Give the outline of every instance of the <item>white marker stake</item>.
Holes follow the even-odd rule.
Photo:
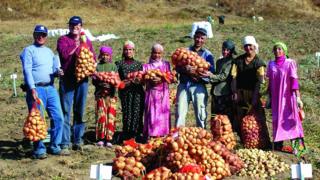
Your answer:
[[[14,93],[14,97],[18,97],[17,96],[16,84],[17,74],[16,75],[15,73],[11,75],[10,78],[13,79],[13,85]]]
[[[310,178],[314,177],[312,175],[312,165],[310,164],[304,164],[301,162],[298,164],[292,164],[291,167],[291,178],[294,179],[301,179],[301,180],[306,178]]]
[[[101,164],[97,165],[91,165],[90,174],[90,179],[103,180],[111,180],[112,176],[112,166],[108,166]]]
[[[316,52],[315,56],[316,56],[317,62],[317,66],[319,69],[320,65],[320,52]]]

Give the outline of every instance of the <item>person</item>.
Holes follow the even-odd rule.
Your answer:
[[[233,62],[232,69],[231,68],[232,83],[231,87],[233,95],[233,99],[237,105],[235,115],[236,113],[235,121],[241,122],[244,116],[248,114],[248,110],[252,110],[259,120],[263,130],[262,134],[266,139],[266,148],[269,148],[271,145],[269,141],[269,137],[266,124],[266,120],[265,113],[260,100],[260,89],[262,84],[264,83],[265,69],[266,66],[263,60],[258,57],[259,48],[258,44],[253,36],[245,36],[243,40],[243,45],[245,53],[237,57]],[[240,132],[240,130],[238,129],[235,131]]]
[[[234,42],[230,40],[227,40],[223,42],[222,47],[222,58],[218,59],[216,63],[216,69],[215,73],[211,73],[210,71],[206,71],[208,72],[202,75],[205,77],[209,77],[210,79],[210,83],[212,84],[211,93],[213,95],[213,99],[211,107],[211,110],[212,114],[221,114],[228,115],[228,116],[234,128],[235,131],[235,124],[232,117],[232,101],[231,97],[232,93],[231,88],[231,70],[233,59],[234,61],[233,55],[235,54],[236,56],[235,46]]]
[[[123,133],[123,138],[126,139],[134,138],[138,141],[142,140],[143,124],[143,119],[144,103],[145,95],[144,91],[143,86],[140,82],[131,80],[127,78],[128,73],[132,72],[141,71],[143,70],[142,63],[135,59],[134,58],[135,50],[135,46],[133,42],[128,40],[124,44],[123,48],[122,59],[116,63],[118,70],[120,78],[125,84],[125,88],[120,90],[119,91],[119,97],[121,102],[122,112]]]
[[[169,89],[169,85],[164,78],[160,78],[153,81],[146,82],[145,102],[144,119],[144,136],[148,138],[149,137],[155,137],[164,136],[169,134],[170,128],[170,110]],[[162,58],[164,50],[163,46],[159,44],[153,44],[151,51],[151,55],[148,63],[143,65],[143,71],[158,69],[162,72],[170,72],[170,63]]]
[[[276,150],[281,150],[283,146],[283,141],[287,140],[291,140],[292,146],[294,151],[293,152],[298,156],[302,155],[306,150],[303,139],[304,135],[302,124],[302,122],[299,116],[299,109],[303,108],[303,104],[301,100],[301,96],[299,91],[299,87],[297,69],[296,61],[288,57],[288,50],[286,45],[282,42],[276,42],[273,47],[273,51],[275,59],[270,61],[268,65],[267,72],[267,76],[269,79],[268,88],[271,99],[272,120],[273,134],[273,139]]]
[[[98,141],[97,145],[102,146],[106,145],[108,147],[112,147],[112,143],[111,143],[115,129],[116,107],[117,97],[116,99],[115,94],[116,88],[107,83],[102,83],[97,81],[93,78],[93,83],[95,86],[95,94],[96,106],[95,110],[96,116],[96,138]],[[98,55],[99,62],[96,69],[97,72],[117,72],[117,67],[112,61],[112,48],[108,46],[101,46],[99,57]]]
[[[27,104],[29,112],[30,112],[33,104],[38,98],[42,101],[43,105],[47,112],[50,118],[50,150],[52,154],[57,155],[61,153],[60,143],[61,143],[62,134],[63,116],[60,103],[60,99],[57,91],[54,85],[54,76],[62,74],[59,70],[57,59],[56,59],[52,50],[46,47],[47,37],[48,31],[46,27],[42,25],[36,25],[33,33],[34,43],[28,46],[24,49],[20,55],[20,60],[21,58],[23,72],[25,85],[27,86],[26,99]],[[46,147],[42,140],[40,140],[33,143],[33,154],[34,158],[39,159],[43,159],[47,157]],[[44,116],[44,111],[40,113]]]
[[[176,67],[176,70],[179,75],[179,83],[177,89],[177,98],[176,121],[176,127],[185,126],[185,121],[188,109],[189,102],[192,101],[195,113],[197,127],[205,128],[206,126],[207,111],[206,110],[208,95],[206,87],[206,83],[208,83],[210,79],[200,77],[196,72],[195,68],[188,65],[184,67]],[[195,33],[194,38],[194,44],[187,49],[195,52],[204,59],[211,64],[209,71],[214,73],[214,57],[211,52],[207,49],[203,47],[206,41],[207,37],[207,31],[202,28],[198,28]]]
[[[57,51],[58,51],[64,76],[60,78],[59,86],[60,86],[59,90],[64,118],[63,132],[61,145],[64,153],[69,154],[69,149],[71,142],[70,137],[72,131],[73,133],[73,144],[72,148],[75,150],[82,150],[83,138],[84,133],[85,129],[85,123],[84,116],[87,96],[88,88],[88,77],[85,77],[82,81],[77,82],[75,75],[75,65],[77,57],[80,51],[80,35],[82,27],[82,18],[78,16],[74,16],[70,18],[68,23],[70,32],[66,35],[59,37],[57,43]],[[87,45],[90,50],[94,55],[94,59],[96,59],[94,50],[92,44],[87,37]],[[73,110],[73,132],[71,129],[70,121],[72,108]]]

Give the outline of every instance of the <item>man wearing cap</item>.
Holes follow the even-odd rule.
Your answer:
[[[66,35],[60,37],[57,42],[57,50],[59,54],[62,68],[64,75],[60,80],[60,89],[59,89],[61,101],[62,108],[64,116],[63,132],[61,146],[64,153],[69,154],[69,147],[71,143],[70,136],[71,138],[71,126],[70,124],[71,110],[73,110],[73,150],[81,150],[81,146],[83,143],[82,139],[85,129],[85,122],[83,118],[85,110],[87,93],[88,91],[88,79],[87,77],[83,80],[79,82],[76,81],[75,72],[75,68],[76,58],[80,51],[80,35],[82,27],[82,18],[78,16],[74,16],[70,18],[68,23],[70,32]],[[92,44],[88,38],[86,43],[87,43],[89,50],[94,53],[94,59],[96,59],[94,51]]]
[[[24,49],[21,54],[20,57],[22,64],[24,79],[27,89],[26,99],[29,111],[31,110],[32,106],[36,99],[41,99],[45,109],[46,109],[51,121],[50,140],[50,149],[51,153],[57,155],[61,153],[60,145],[62,136],[62,130],[63,116],[58,93],[54,85],[54,76],[59,74],[58,60],[56,59],[52,50],[45,46],[47,39],[48,30],[45,26],[41,25],[36,25],[33,34],[34,39],[34,43],[25,48]],[[33,156],[37,159],[43,159],[47,157],[46,152],[46,148],[43,142],[41,140],[33,143],[34,149]]]
[[[195,113],[197,126],[200,127],[205,128],[206,124],[207,113],[206,109],[208,96],[206,85],[209,81],[209,78],[205,78],[201,77],[197,74],[195,69],[191,66],[185,66],[187,67],[180,68],[180,67],[176,69],[179,74],[179,84],[177,90],[177,97],[176,122],[176,127],[185,126],[185,121],[188,109],[189,101],[192,101]],[[194,44],[187,49],[195,52],[204,59],[211,64],[209,70],[210,72],[214,72],[214,57],[211,52],[203,47],[206,41],[207,37],[207,31],[202,28],[198,28],[195,33],[194,38]]]

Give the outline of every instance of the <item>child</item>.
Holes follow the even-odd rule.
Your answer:
[[[117,100],[115,96],[115,92],[116,88],[108,83],[103,82],[99,82],[93,78],[93,83],[96,88],[95,92],[96,108],[96,138],[98,141],[97,145],[102,146],[106,145],[108,147],[112,147],[112,143],[111,143],[115,129],[116,107],[116,102]],[[112,48],[107,46],[102,46],[100,49],[100,53],[98,57],[99,61],[96,68],[97,72],[110,72],[112,71],[117,72],[117,67],[112,61]]]

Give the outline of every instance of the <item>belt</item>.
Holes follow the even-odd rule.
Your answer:
[[[36,83],[35,86],[40,86],[44,87],[45,86],[49,86],[53,84],[50,82],[38,82],[40,83]]]

